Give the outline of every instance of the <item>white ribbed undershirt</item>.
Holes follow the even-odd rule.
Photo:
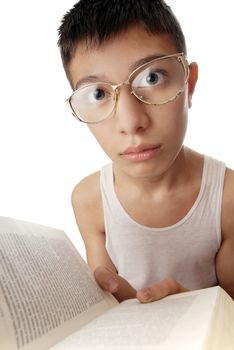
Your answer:
[[[183,219],[171,226],[162,228],[152,228],[139,224],[131,218],[121,205],[116,195],[113,182],[112,164],[108,164],[101,170],[100,183],[104,211],[106,242],[106,248],[119,274],[127,280],[134,288],[139,289],[166,278],[174,278],[185,287],[191,289],[197,289],[217,285],[215,266],[215,257],[221,243],[221,211],[224,177],[226,168],[225,164],[212,158],[205,156],[200,192],[192,207]]]

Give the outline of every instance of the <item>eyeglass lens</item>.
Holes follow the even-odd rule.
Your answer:
[[[172,57],[168,58],[155,60],[146,65],[142,68],[137,69],[129,78],[133,94],[140,100],[145,103],[156,105],[160,105],[168,102],[176,98],[178,94],[184,90],[186,78],[186,73],[183,64],[179,61],[178,57]],[[81,120],[88,123],[97,123],[107,118],[114,110],[116,102],[116,94],[114,89],[111,84],[98,82],[93,84],[89,84],[76,90],[70,99],[70,104],[75,115]]]

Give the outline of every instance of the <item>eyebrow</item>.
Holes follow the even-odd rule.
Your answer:
[[[155,59],[163,57],[168,55],[168,53],[164,53],[160,54],[155,54],[149,55],[138,60],[129,65],[129,74],[131,74],[134,70],[143,65]],[[78,81],[75,86],[75,90],[76,90],[81,86],[86,83],[105,82],[107,82],[112,83],[106,78],[105,74],[101,75],[95,76],[97,75],[92,75],[86,76],[79,80]]]
[[[160,58],[161,58],[168,55],[168,53],[164,53],[162,54],[155,54],[149,55],[138,60],[132,63],[129,67],[130,74],[132,72],[139,67],[155,59]]]
[[[89,75],[91,76],[86,76],[79,80],[78,81],[75,86],[75,90],[77,89],[84,84],[87,83],[103,82],[106,81],[106,77],[103,75],[96,76],[94,75]]]

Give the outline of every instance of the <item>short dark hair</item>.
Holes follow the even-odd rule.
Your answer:
[[[184,35],[177,19],[168,5],[162,0],[81,0],[74,5],[72,9],[65,14],[62,20],[61,25],[58,30],[59,36],[58,45],[60,49],[63,65],[68,76],[68,68],[70,61],[74,54],[77,47],[78,43],[85,40],[88,45],[99,45],[109,38],[122,32],[132,25],[140,24],[148,31],[152,33],[167,34],[172,38],[179,52],[186,52],[186,45]]]

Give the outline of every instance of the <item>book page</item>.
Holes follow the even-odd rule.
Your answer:
[[[79,350],[88,349],[103,350],[110,349],[134,350],[143,349],[166,350],[178,349],[183,350],[199,350],[203,349],[204,340],[209,326],[213,307],[215,303],[217,292],[216,288],[204,290],[174,295],[153,303],[141,304],[136,300],[128,301],[120,304],[84,327],[57,345],[49,350]]]
[[[26,222],[0,217],[0,348],[6,350],[25,349],[41,350],[46,349],[91,320],[117,303],[113,297],[106,294],[98,287],[87,266],[69,240],[62,231]]]
[[[208,349],[217,350],[234,350],[234,303],[231,297],[221,288],[219,288],[217,299],[216,307],[214,308],[213,313],[212,321],[210,324],[209,331],[207,335],[204,350]]]

